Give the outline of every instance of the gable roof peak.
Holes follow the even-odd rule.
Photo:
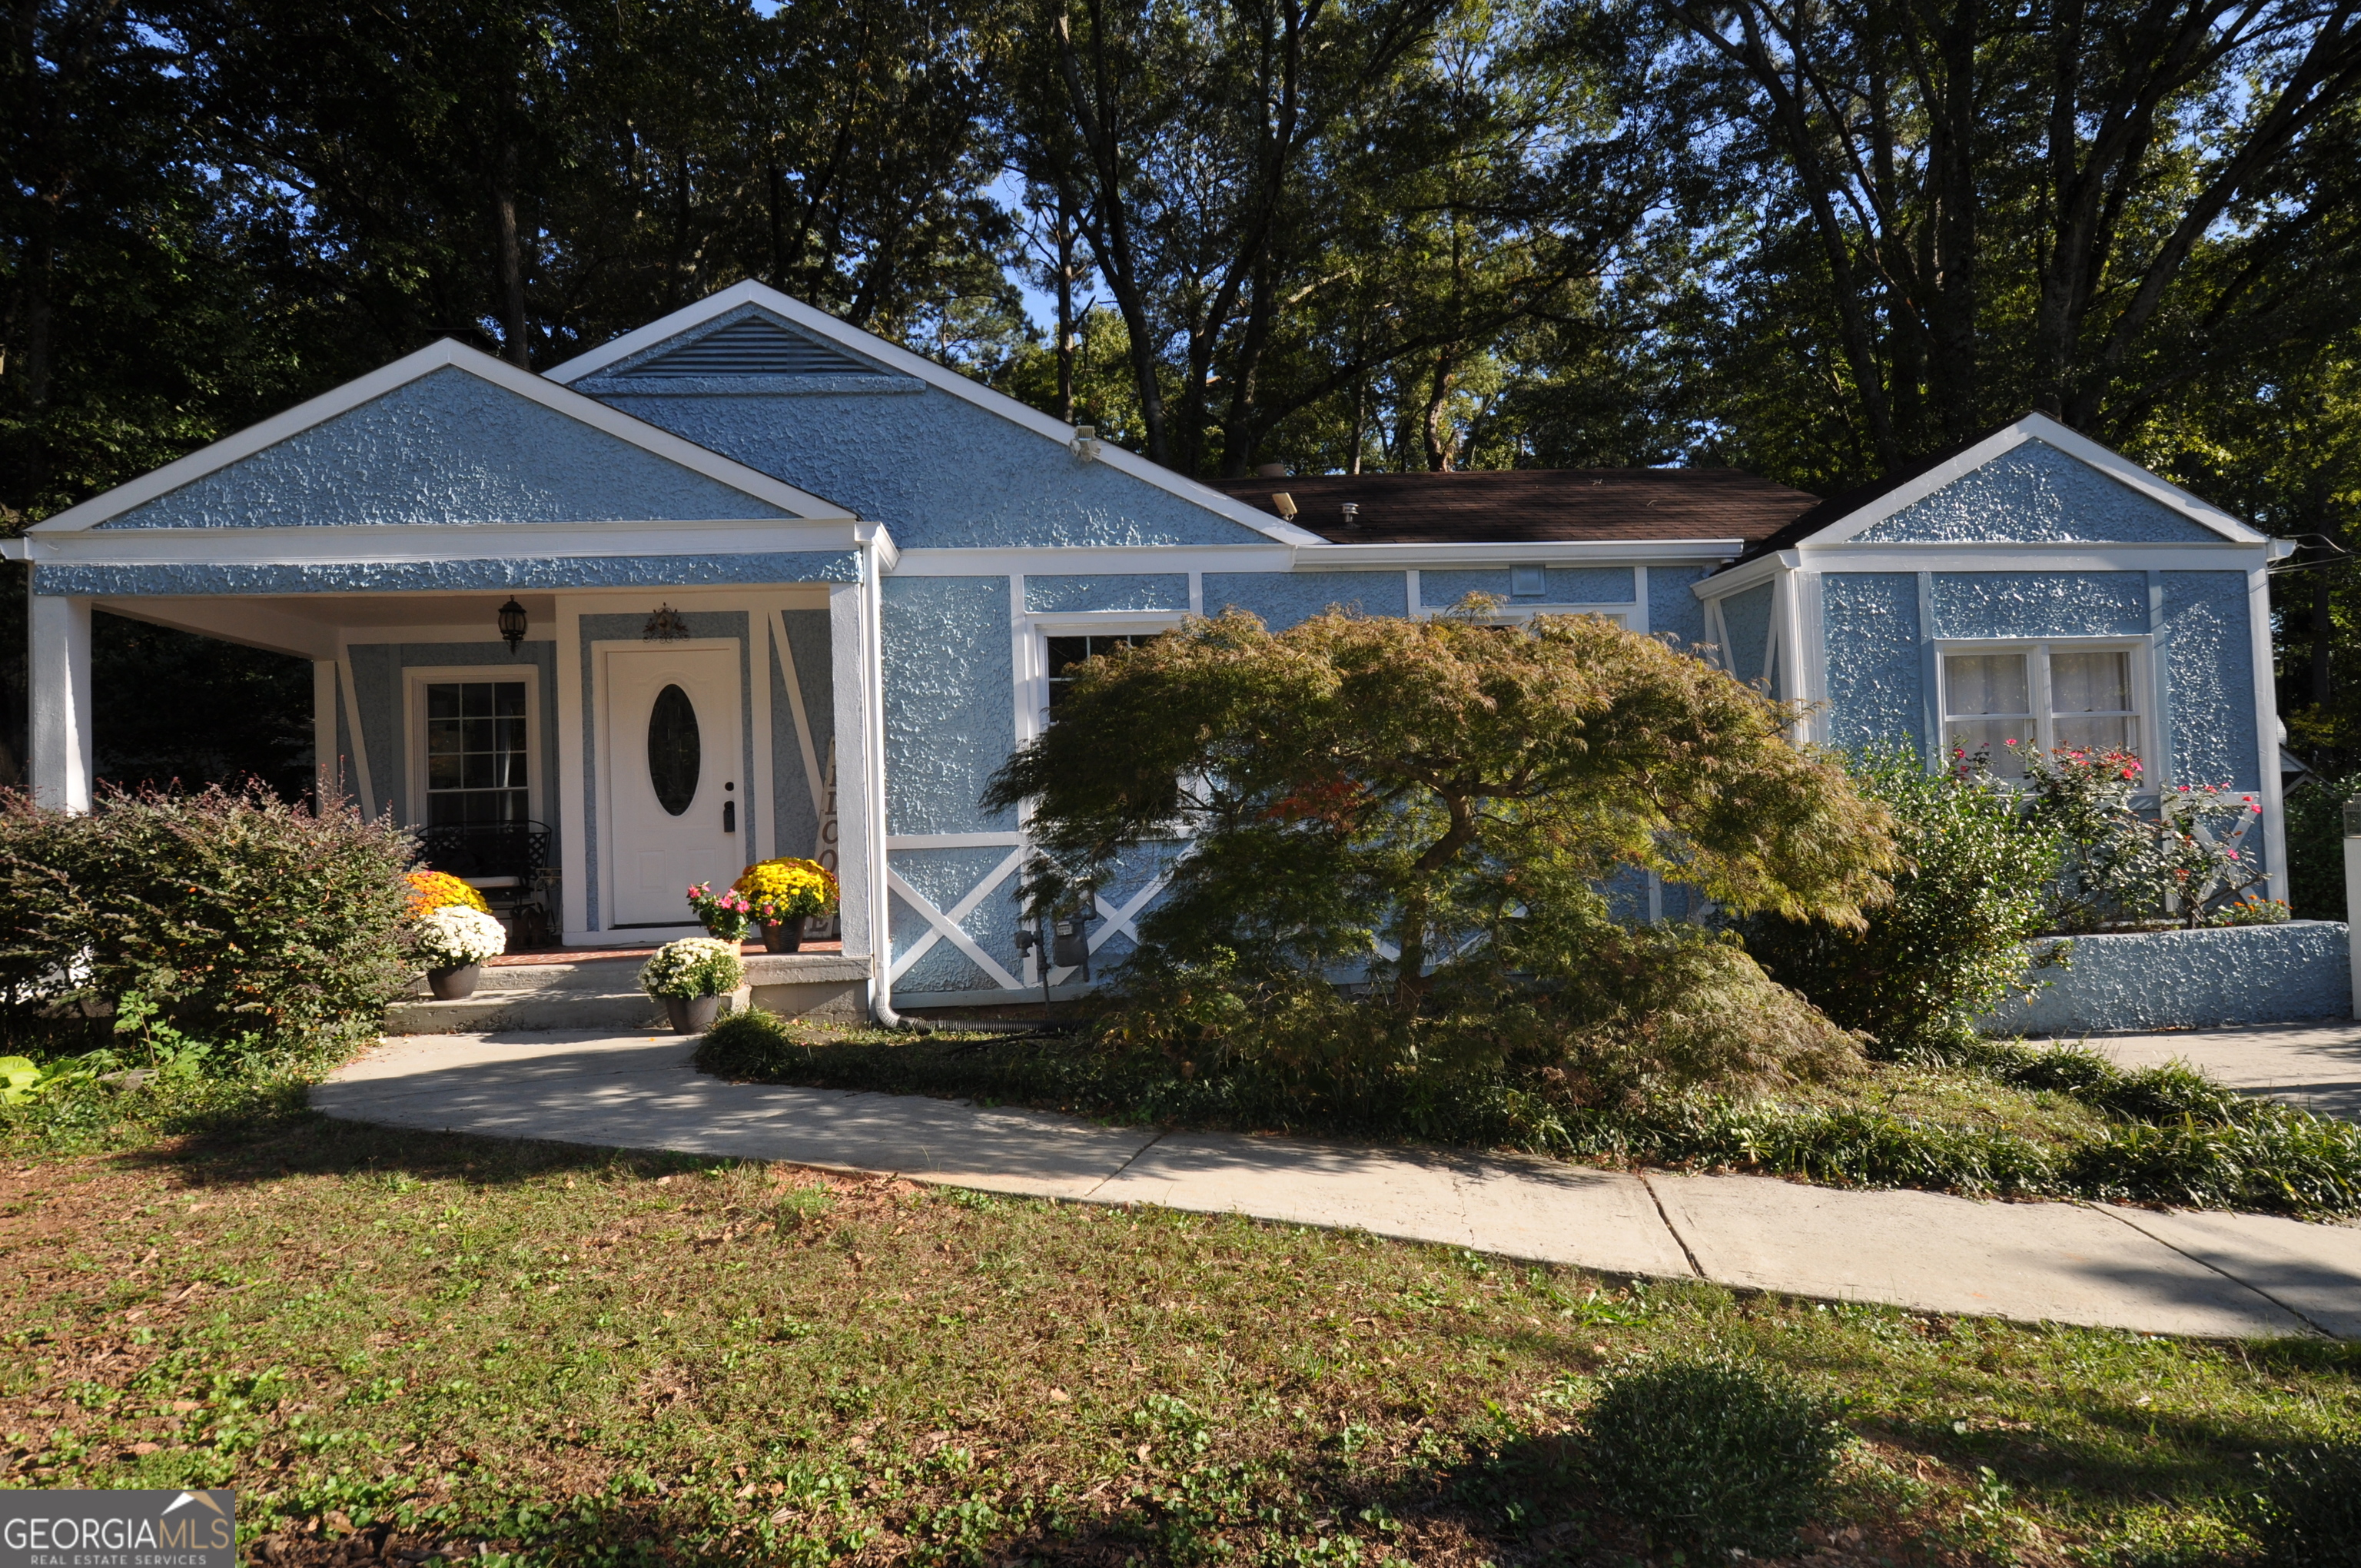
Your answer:
[[[1076,428],[1004,393],[754,280],[745,280],[544,371],[548,379],[565,387],[583,381],[728,313],[751,305],[824,344],[973,405],[1038,436],[1066,446],[1077,441]],[[1321,537],[1122,448],[1103,444],[1095,451],[1094,461],[1275,541],[1297,545],[1323,543]]]
[[[457,341],[445,337],[33,525],[27,532],[65,532],[89,530],[445,369],[470,376],[799,518],[853,521],[853,514],[838,505]]]
[[[2084,435],[2050,415],[2034,410],[1982,435],[1946,448],[1870,484],[1830,497],[1752,546],[1733,565],[1786,548],[1849,543],[1903,510],[2032,441],[2084,465],[2191,523],[2233,543],[2260,543],[2268,537],[2236,516],[2197,497]]]

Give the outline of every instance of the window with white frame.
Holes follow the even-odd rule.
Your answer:
[[[2141,754],[2144,744],[2141,701],[2143,651],[2138,646],[2043,642],[2021,644],[1951,645],[1941,651],[1941,679],[1945,747],[1985,755],[1995,777],[2024,778],[2024,762],[2008,747],[2030,742],[2047,751],[2069,748]]]
[[[533,820],[533,791],[539,785],[538,694],[533,674],[489,670],[481,666],[430,667],[405,668],[404,721],[410,739],[407,768],[412,826],[438,828]]]

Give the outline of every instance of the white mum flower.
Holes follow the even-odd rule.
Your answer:
[[[461,905],[447,905],[429,911],[418,919],[418,956],[426,967],[439,969],[477,963],[505,952],[506,932],[499,921],[489,915]]]

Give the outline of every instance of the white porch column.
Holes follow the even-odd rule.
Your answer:
[[[42,806],[83,812],[91,807],[93,778],[92,599],[32,593],[28,616],[28,685],[30,772],[36,800]]]
[[[829,595],[837,787],[834,793],[838,824],[841,933],[845,957],[879,959],[886,951],[885,854],[882,802],[882,689],[874,665],[877,643],[873,619],[877,601],[873,581],[874,554],[864,550],[862,583],[831,585]]]
[[[337,738],[338,679],[335,660],[313,660],[313,695],[315,767],[315,804],[324,812],[346,793]]]

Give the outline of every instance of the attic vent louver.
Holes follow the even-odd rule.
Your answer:
[[[756,376],[809,376],[876,375],[877,370],[850,356],[763,321],[750,319],[721,328],[696,341],[661,354],[626,373],[633,377],[676,378]]]

